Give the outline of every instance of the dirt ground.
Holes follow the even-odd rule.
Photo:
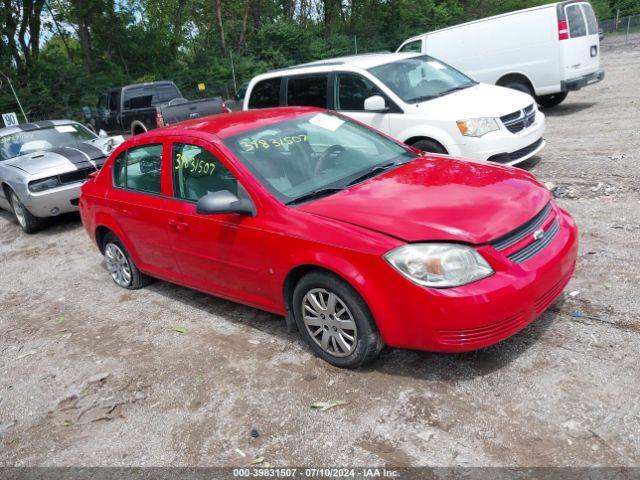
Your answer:
[[[575,277],[551,309],[521,333],[494,347],[468,354],[448,355],[386,349],[374,364],[361,371],[341,371],[314,357],[295,335],[288,335],[282,318],[159,281],[140,291],[126,292],[113,284],[75,214],[55,221],[45,232],[25,236],[6,212],[0,215],[0,465],[221,466],[247,465],[258,456],[273,466],[416,466],[537,466],[640,465],[640,37],[636,35],[626,47],[623,38],[606,38],[601,51],[606,80],[569,96],[564,104],[547,113],[547,148],[527,166],[540,180],[558,185],[559,203],[574,215],[581,230],[579,262]],[[323,413],[309,409],[311,402],[334,399],[348,402]],[[186,334],[174,331],[184,325]]]

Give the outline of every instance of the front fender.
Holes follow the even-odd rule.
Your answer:
[[[462,143],[459,139],[454,138],[451,134],[444,129],[433,125],[428,125],[417,123],[401,131],[397,136],[405,144],[407,140],[418,137],[423,137],[432,139],[438,142],[446,148],[449,153],[451,153],[450,147],[456,146]]]

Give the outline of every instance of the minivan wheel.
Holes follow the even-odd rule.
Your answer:
[[[501,85],[501,86],[512,89],[520,91],[527,94],[531,96],[534,96],[534,92],[532,90],[527,84],[520,82],[515,81],[511,81],[506,83]]]
[[[441,154],[448,154],[445,148],[437,142],[433,140],[427,139],[423,139],[415,142],[410,145],[417,149],[425,152]]]
[[[151,278],[139,271],[122,243],[115,234],[110,232],[105,235],[103,243],[103,252],[107,269],[111,275],[114,282],[120,287],[132,290],[142,288],[150,283]]]
[[[34,233],[42,228],[43,220],[31,214],[28,209],[24,206],[15,193],[16,192],[11,191],[9,200],[13,210],[13,212],[20,226],[26,234]]]
[[[317,271],[308,274],[302,278],[296,286],[293,295],[294,314],[297,326],[304,340],[318,356],[329,363],[342,368],[357,368],[370,362],[378,355],[383,345],[372,316],[364,300],[349,284],[337,276],[324,272]]]
[[[536,97],[536,100],[539,105],[545,108],[551,108],[556,106],[563,102],[568,96],[568,92],[559,92],[561,93],[539,96]]]

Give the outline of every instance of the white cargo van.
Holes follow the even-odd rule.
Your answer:
[[[398,52],[420,52],[439,58],[477,81],[504,86],[524,91],[536,97],[537,102],[544,107],[554,107],[566,98],[568,92],[602,80],[605,72],[599,66],[599,39],[597,19],[591,5],[585,1],[570,0],[517,11],[474,21],[427,33],[408,39],[399,47]]]

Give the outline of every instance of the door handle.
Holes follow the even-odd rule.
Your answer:
[[[121,213],[125,215],[127,215],[131,214],[131,211],[123,207],[117,207],[117,210]]]
[[[183,231],[187,229],[190,225],[188,223],[183,221],[173,219],[168,221],[169,225],[179,231]]]

